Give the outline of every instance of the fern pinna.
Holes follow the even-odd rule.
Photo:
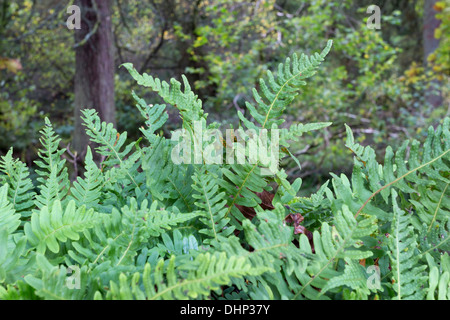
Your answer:
[[[290,181],[282,166],[257,159],[248,150],[236,151],[255,136],[264,141],[277,160],[288,154],[300,163],[290,150],[304,133],[325,128],[332,123],[295,124],[281,128],[283,113],[324,60],[331,48],[331,40],[322,52],[310,56],[294,54],[279,65],[276,75],[270,72],[253,91],[254,102],[246,102],[246,114],[237,112],[241,126],[234,131],[240,135],[220,140],[220,144],[231,149],[232,153],[208,149],[210,140],[202,141],[200,146],[186,146],[211,151],[222,161],[212,163],[205,160],[177,162],[172,158],[178,144],[159,132],[168,119],[167,105],[177,108],[183,121],[181,134],[193,145],[199,141],[198,130],[219,130],[219,124],[208,120],[201,101],[192,90],[186,77],[182,76],[182,83],[175,79],[166,82],[147,74],[140,75],[130,63],[122,65],[139,84],[160,96],[162,104],[149,105],[133,91],[136,107],[146,123],[141,129],[143,139],[128,141],[126,132],[119,132],[110,124],[102,122],[94,110],[84,110],[83,117],[87,134],[95,144],[95,150],[86,149],[84,176],[70,182],[59,139],[48,118],[42,131],[41,147],[36,165],[37,181],[31,181],[29,170],[23,162],[14,158],[12,149],[0,159],[0,299],[377,299],[450,299],[449,187],[450,177],[450,119],[446,117],[438,127],[429,129],[425,141],[406,141],[396,151],[387,146],[383,163],[378,163],[374,149],[357,143],[350,128],[346,125],[347,139],[344,146],[355,156],[351,176],[331,174],[331,179],[308,197],[298,197],[303,180]],[[100,165],[94,161],[94,151],[102,158]]]

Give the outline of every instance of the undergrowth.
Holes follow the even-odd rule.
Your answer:
[[[405,141],[398,150],[386,149],[383,163],[377,163],[374,149],[356,143],[349,126],[344,146],[353,153],[353,171],[351,176],[331,174],[331,179],[308,197],[297,197],[302,184],[301,178],[290,183],[284,170],[278,166],[278,159],[292,155],[291,144],[305,133],[327,127],[330,123],[295,124],[283,129],[283,114],[307,79],[313,75],[331,49],[331,40],[321,53],[288,57],[274,75],[271,71],[253,92],[254,101],[246,103],[248,114],[237,113],[242,125],[224,139],[217,123],[209,123],[201,102],[183,75],[182,83],[172,78],[169,84],[147,74],[139,74],[130,63],[123,65],[137,82],[160,96],[165,104],[149,105],[133,92],[137,109],[145,120],[145,127],[140,128],[143,138],[127,144],[127,132],[119,133],[111,124],[103,123],[93,109],[84,110],[83,118],[87,133],[104,161],[99,164],[94,161],[93,150],[88,147],[85,159],[84,176],[71,183],[58,138],[48,118],[41,132],[37,185],[32,184],[26,164],[12,157],[12,149],[0,160],[0,299],[353,299],[450,299],[449,187],[450,179],[450,118],[444,119],[438,128],[429,128],[425,142]],[[177,109],[183,121],[182,130],[176,131],[170,140],[160,133],[167,119],[166,104]],[[265,142],[272,153],[266,162],[244,144]]]

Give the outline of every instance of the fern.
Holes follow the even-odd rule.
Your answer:
[[[147,74],[139,75],[130,63],[123,65],[137,82],[160,96],[164,102],[178,109],[183,120],[182,130],[169,139],[160,133],[168,119],[165,104],[149,105],[132,91],[137,108],[145,123],[140,129],[145,139],[128,141],[127,132],[119,132],[110,124],[102,122],[94,110],[84,110],[83,117],[86,131],[100,157],[99,164],[94,161],[93,149],[87,148],[84,175],[70,184],[59,140],[47,118],[41,134],[41,148],[36,162],[38,178],[34,186],[25,164],[14,159],[12,149],[0,161],[0,299],[260,299],[449,299],[450,249],[449,235],[450,119],[446,118],[436,129],[430,127],[425,142],[406,141],[396,150],[387,146],[383,163],[378,162],[374,148],[356,143],[351,129],[347,126],[346,146],[355,156],[351,175],[331,173],[331,179],[320,186],[317,192],[305,197],[297,197],[302,188],[302,179],[292,180],[278,162],[285,155],[291,156],[300,165],[289,149],[305,133],[327,127],[330,123],[295,124],[281,129],[283,113],[296,96],[306,80],[314,74],[331,48],[331,40],[322,52],[309,57],[293,55],[280,65],[276,76],[270,72],[253,92],[254,104],[247,102],[248,114],[237,113],[242,125],[235,132],[236,138],[217,140],[227,150],[213,153],[224,162],[210,163],[206,157],[210,141],[205,141],[198,131],[219,128],[218,122],[208,123],[201,101],[191,88],[186,78],[165,82]],[[265,143],[271,161],[265,161],[241,146],[255,141]],[[181,132],[187,143],[182,151],[189,155],[180,162],[174,156],[182,150],[174,137]],[[191,156],[192,147],[202,153]]]
[[[29,176],[29,171],[25,164],[19,160],[15,159],[12,156],[13,152],[12,147],[5,156],[1,157],[0,164],[0,171],[6,175],[3,180],[10,186],[8,190],[8,196],[14,208],[22,217],[26,218],[31,215],[31,208],[34,206],[33,199],[35,195],[34,186]]]
[[[68,193],[69,187],[69,182],[67,170],[65,166],[65,160],[60,158],[65,151],[63,150],[59,150],[59,143],[61,139],[56,135],[48,118],[45,118],[45,126],[43,130],[41,130],[42,137],[40,140],[43,146],[38,153],[41,160],[35,161],[35,164],[41,169],[36,169],[36,173],[40,176],[38,179],[40,192],[35,198],[35,203],[38,208],[42,208],[46,205],[49,209],[55,200],[64,201],[64,197]]]
[[[263,96],[260,95],[256,89],[253,89],[253,96],[260,109],[260,112],[251,104],[247,102],[246,105],[250,113],[261,128],[271,129],[274,125],[279,126],[285,120],[279,119],[286,107],[290,104],[297,94],[296,92],[301,86],[307,84],[304,80],[314,75],[318,67],[329,52],[333,42],[329,40],[326,47],[321,54],[317,53],[310,57],[302,53],[299,58],[295,53],[292,58],[287,58],[284,64],[279,64],[277,77],[276,79],[270,71],[268,71],[268,85],[262,78],[259,82]],[[246,119],[240,111],[237,112],[240,119],[247,128],[257,130],[257,126]]]
[[[16,213],[13,204],[10,203],[7,198],[9,185],[7,184],[0,188],[0,230],[4,229],[4,230],[10,234],[17,230],[20,225],[20,215]]]
[[[422,287],[425,284],[426,278],[423,273],[427,266],[417,266],[418,258],[415,249],[417,246],[416,237],[413,232],[413,228],[409,224],[409,220],[404,211],[399,208],[396,202],[397,193],[394,189],[392,193],[394,208],[394,214],[391,233],[389,239],[390,257],[394,282],[393,287],[396,293],[395,299],[401,300],[404,299],[422,299],[424,294]]]
[[[98,206],[101,194],[101,190],[103,185],[103,177],[100,170],[97,166],[93,160],[92,152],[89,146],[85,157],[85,168],[86,170],[84,179],[78,177],[74,183],[71,189],[71,194],[68,198],[76,201],[78,205],[85,205],[87,209],[100,207]]]
[[[218,194],[217,192],[219,187],[215,182],[217,178],[217,175],[202,168],[203,169],[197,169],[193,177],[193,187],[198,193],[191,195],[199,201],[194,204],[202,210],[203,216],[200,220],[208,227],[199,231],[218,241],[218,235],[220,234],[225,237],[229,236],[236,229],[229,224],[230,219],[225,217],[227,210],[225,206],[227,200],[223,200],[225,196],[224,192]]]
[[[175,268],[175,261],[174,257],[170,258],[166,271],[164,267],[164,260],[160,260],[156,266],[153,274],[149,264],[146,264],[142,277],[142,286],[139,285],[140,273],[135,273],[132,278],[130,287],[130,282],[124,274],[120,275],[120,284],[111,283],[111,293],[106,296],[110,299],[146,299],[150,300],[167,299],[193,299],[210,296],[211,291],[220,292],[222,285],[226,285],[231,283],[233,278],[248,275],[256,275],[265,271],[265,267],[254,268],[243,258],[227,257],[225,253],[213,255],[207,253],[200,255],[193,261],[189,267],[184,267]],[[180,280],[177,276],[176,269],[184,275]],[[98,293],[95,298],[102,298]]]
[[[69,240],[78,240],[81,232],[102,222],[102,215],[92,210],[88,210],[83,206],[77,209],[75,201],[71,200],[63,210],[60,200],[56,200],[51,210],[46,206],[39,211],[35,211],[32,216],[30,222],[25,224],[24,230],[30,244],[36,247],[37,252],[43,254],[48,249],[57,254],[60,250],[59,242],[63,243]]]

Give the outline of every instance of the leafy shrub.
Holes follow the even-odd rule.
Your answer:
[[[430,128],[425,142],[407,141],[395,152],[389,146],[385,151],[384,164],[378,163],[373,148],[356,143],[349,127],[345,146],[355,154],[351,177],[335,175],[315,193],[306,198],[297,196],[301,186],[301,178],[290,183],[284,170],[260,160],[251,161],[252,153],[245,153],[246,163],[208,163],[205,159],[175,163],[172,152],[180,145],[158,133],[168,118],[164,105],[149,105],[132,93],[146,124],[140,129],[145,139],[127,143],[127,132],[120,133],[110,124],[102,122],[94,110],[85,110],[83,117],[87,133],[104,159],[99,166],[93,161],[92,150],[88,147],[85,163],[85,175],[70,183],[58,138],[48,118],[42,133],[37,187],[31,182],[26,164],[12,158],[12,149],[0,163],[0,299],[436,299],[450,299],[449,212],[450,119],[446,118],[436,129]],[[288,58],[279,67],[276,77],[270,72],[253,93],[256,104],[246,103],[250,114],[237,114],[248,136],[268,130],[270,138],[279,131],[279,141],[268,139],[280,157],[292,154],[288,147],[306,132],[326,127],[331,123],[298,124],[276,131],[282,123],[282,115],[306,79],[313,75],[331,48],[331,41],[320,54]],[[173,79],[168,84],[146,74],[140,75],[130,63],[124,65],[137,83],[155,92],[167,103],[177,108],[183,121],[183,137],[198,139],[198,130],[218,129],[218,123],[209,123],[199,100],[183,76],[183,84]],[[237,146],[238,140],[228,139],[219,141],[228,147]],[[212,144],[205,140],[200,146],[203,151]],[[221,159],[224,154],[208,149]]]

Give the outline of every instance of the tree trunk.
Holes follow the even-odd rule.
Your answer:
[[[76,52],[75,90],[75,112],[73,146],[78,155],[80,160],[85,157],[87,145],[92,145],[89,141],[80,117],[82,109],[93,108],[97,111],[101,120],[115,124],[114,78],[114,63],[112,29],[110,6],[109,0],[77,0],[76,3],[81,9],[81,29],[75,30]],[[94,153],[94,159],[99,160],[99,156]]]
[[[439,44],[439,39],[436,39],[434,35],[435,31],[439,26],[440,22],[435,16],[436,12],[433,8],[437,1],[438,0],[425,0],[424,5],[424,27],[423,31],[424,49],[424,65],[427,70],[429,68],[427,58],[432,53],[438,48]],[[435,108],[436,108],[442,105],[443,101],[440,88],[441,84],[438,80],[432,81],[430,88],[425,92],[427,104]]]

